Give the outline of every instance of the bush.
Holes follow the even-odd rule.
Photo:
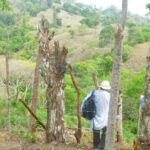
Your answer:
[[[83,24],[81,24],[78,29],[79,35],[83,35],[87,33],[88,28],[87,25]]]
[[[148,27],[144,27],[142,30],[143,35],[145,40],[146,41],[150,40],[150,28]]]
[[[79,22],[82,24],[86,24],[88,27],[93,28],[97,26],[100,22],[100,18],[99,15],[95,14],[91,14],[91,15],[86,17]]]
[[[132,52],[133,48],[131,46],[127,45],[123,45],[122,54],[122,61],[125,62],[131,57]]]
[[[98,72],[99,76],[105,75],[105,76],[109,74],[110,74],[111,70],[112,72],[113,60],[112,53],[107,53],[103,55],[97,55],[95,59],[96,61],[97,66],[98,64]]]
[[[71,36],[71,38],[73,38],[75,34],[75,31],[72,29],[70,29],[69,32]]]
[[[128,38],[128,43],[132,46],[136,45],[134,44],[142,43],[149,40],[150,38],[149,34],[150,36],[150,29],[148,28],[143,28],[142,30],[142,27],[132,26],[130,28],[129,26],[128,33],[129,33]]]
[[[112,42],[113,40],[113,30],[114,30],[112,26],[110,25],[106,25],[101,31],[99,37],[99,47],[101,47],[101,48],[106,46]]]

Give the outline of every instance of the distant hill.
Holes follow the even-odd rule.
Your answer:
[[[72,2],[71,0],[65,0],[63,6],[61,5],[60,0],[54,0],[51,8],[48,8],[47,4],[45,0],[9,0],[12,9],[14,13],[17,13],[17,15],[27,21],[27,22],[31,27],[31,31],[36,37],[38,22],[43,14],[48,20],[50,24],[50,32],[55,30],[55,35],[54,40],[59,40],[61,45],[67,46],[69,50],[69,56],[68,60],[74,63],[77,61],[85,60],[90,58],[96,53],[102,53],[109,52],[113,46],[113,42],[102,48],[99,47],[99,41],[100,31],[107,25],[112,25],[114,28],[119,19],[120,11],[115,6],[111,6],[105,9],[98,9],[84,4]],[[138,15],[134,15],[129,12],[128,15],[127,26],[134,24],[137,26],[147,26],[148,23],[146,19]],[[128,27],[125,34],[125,38],[127,38],[128,32]],[[18,51],[24,50],[29,48],[23,48]],[[31,47],[29,44],[25,44],[28,45]]]

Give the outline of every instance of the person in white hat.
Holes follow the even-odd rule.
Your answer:
[[[109,81],[105,80],[100,84],[100,85],[99,89],[94,91],[94,96],[95,96],[94,100],[96,107],[96,113],[95,117],[91,120],[91,127],[93,130],[93,149],[96,150],[96,149],[100,150],[104,150],[105,144],[106,133],[108,121],[109,104],[110,100],[110,94],[109,92],[111,88]]]

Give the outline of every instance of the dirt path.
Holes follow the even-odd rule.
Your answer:
[[[146,57],[148,54],[148,53],[150,46],[150,41],[148,42],[144,42],[146,43],[139,44],[134,47],[133,52],[131,58],[127,61],[123,67],[124,69],[128,69],[134,72],[138,72],[139,71],[146,66]]]

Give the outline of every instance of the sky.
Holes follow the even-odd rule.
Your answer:
[[[147,10],[146,9],[146,4],[149,3],[150,3],[150,0],[128,0],[128,10],[134,14],[138,14],[142,16],[146,16],[144,15],[149,11]],[[122,3],[121,5],[122,1],[123,0],[77,0],[75,1],[80,2],[82,3],[96,5],[96,7],[100,8],[99,7],[105,8],[110,6],[113,5],[114,5],[120,9],[121,9]]]

